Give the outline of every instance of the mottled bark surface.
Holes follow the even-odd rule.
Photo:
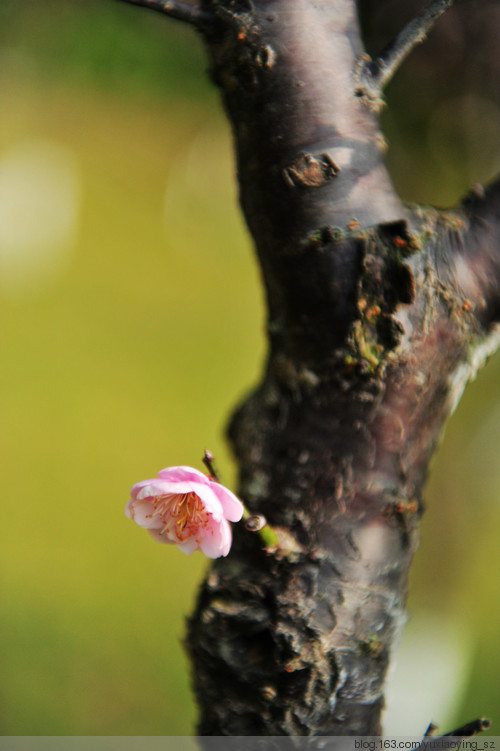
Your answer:
[[[216,562],[204,586],[187,640],[194,662],[194,682],[202,710],[200,734],[378,734],[383,703],[383,684],[394,640],[403,622],[409,566],[417,544],[422,488],[430,459],[444,424],[468,378],[494,340],[499,274],[495,237],[495,199],[471,198],[466,209],[447,215],[401,206],[383,164],[384,145],[373,106],[357,92],[356,71],[363,51],[354,1],[276,0],[263,2],[205,3],[220,21],[208,39],[215,81],[219,85],[234,129],[241,203],[258,251],[268,298],[270,353],[263,383],[232,419],[230,435],[241,470],[240,493],[251,508],[291,535],[293,552],[280,556],[261,553],[258,541],[239,533],[230,557]]]
[[[212,72],[233,127],[241,204],[257,250],[268,301],[269,356],[262,383],[234,415],[228,432],[240,467],[240,494],[252,511],[263,514],[282,534],[282,550],[263,552],[257,537],[237,529],[231,555],[215,562],[203,586],[186,640],[193,662],[193,680],[201,711],[200,735],[329,735],[380,734],[384,681],[394,642],[403,623],[409,567],[417,545],[423,483],[440,434],[466,383],[499,340],[497,325],[500,273],[497,210],[500,186],[470,197],[457,211],[446,213],[401,204],[384,165],[384,140],[378,128],[377,100],[363,83],[362,71],[367,69],[354,0],[203,0],[199,25],[208,46]]]

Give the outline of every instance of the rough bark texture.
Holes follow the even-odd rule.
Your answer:
[[[283,553],[265,554],[249,533],[238,533],[230,557],[216,561],[203,587],[190,627],[188,643],[194,662],[194,682],[201,709],[200,735],[267,735],[379,734],[384,680],[393,643],[403,622],[409,566],[417,544],[422,490],[428,464],[443,427],[469,377],[495,343],[500,268],[497,253],[496,187],[486,197],[474,196],[458,211],[446,214],[401,205],[383,163],[384,144],[373,105],[359,94],[356,75],[363,50],[354,0],[268,0],[208,1],[204,5],[218,20],[206,37],[212,62],[212,71],[234,129],[241,203],[257,249],[267,293],[270,351],[263,382],[231,420],[230,435],[241,470],[240,493],[250,507],[289,535]]]
[[[469,198],[460,209],[447,213],[402,206],[387,174],[375,103],[362,96],[358,75],[363,51],[354,0],[204,0],[202,7],[212,22],[202,28],[210,56],[212,73],[233,126],[242,207],[256,246],[268,299],[269,358],[262,383],[232,418],[229,433],[240,468],[240,494],[252,511],[263,514],[282,533],[282,550],[264,553],[256,536],[237,530],[230,557],[216,561],[203,586],[189,629],[188,645],[193,661],[194,684],[201,710],[200,735],[327,735],[380,734],[384,679],[396,636],[403,625],[409,566],[417,545],[423,482],[443,426],[469,377],[496,345],[500,273],[497,209],[500,187]]]

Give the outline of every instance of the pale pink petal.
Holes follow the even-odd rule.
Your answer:
[[[131,489],[130,494],[132,499],[137,499],[140,493],[140,498],[144,498],[148,495],[155,495],[152,491],[156,481],[155,479],[152,479],[139,482],[133,485]],[[145,493],[143,491],[145,487],[151,490]]]
[[[221,520],[219,523],[212,525],[211,529],[207,530],[200,544],[200,549],[207,557],[216,558],[227,555],[230,549],[232,540],[232,535],[230,527],[227,521]]]
[[[158,474],[159,478],[172,482],[178,483],[183,482],[195,482],[203,484],[208,484],[210,481],[206,475],[199,471],[193,468],[185,466],[180,466],[176,467],[171,467],[160,470]]]
[[[148,530],[152,538],[158,542],[162,543],[171,544],[176,544],[180,550],[187,555],[191,555],[194,551],[198,549],[198,545],[197,541],[193,538],[184,542],[180,543],[177,541],[173,541],[169,539],[166,535],[162,533],[158,530]]]
[[[160,543],[175,544],[164,534],[159,529],[153,530],[155,529],[148,529],[148,532],[153,539]]]
[[[230,521],[237,522],[242,518],[243,512],[243,506],[241,502],[232,492],[219,483],[213,482],[209,485],[219,500],[222,506],[224,517]]]
[[[137,500],[142,500],[148,497],[156,497],[162,495],[171,495],[183,494],[191,492],[191,483],[187,482],[170,482],[156,478],[140,482],[134,485],[131,490],[131,497]]]
[[[199,548],[198,544],[196,540],[192,538],[192,539],[186,541],[182,543],[177,543],[177,546],[181,551],[187,555],[191,555],[193,552]]]
[[[213,491],[211,486],[205,486],[193,482],[191,485],[191,489],[201,500],[206,510],[217,520],[223,518],[223,508],[218,498]]]
[[[127,505],[128,511],[127,516],[132,519],[140,526],[146,529],[160,529],[162,525],[161,519],[153,516],[154,506],[152,502],[131,500]]]
[[[157,478],[154,478],[139,482],[133,485],[131,489],[131,497],[137,500],[142,500],[147,497],[154,497],[163,494],[164,492],[162,481]]]

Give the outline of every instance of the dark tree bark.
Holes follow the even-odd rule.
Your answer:
[[[401,59],[452,1],[437,2],[375,61],[366,57],[360,34],[355,0],[205,0],[198,9],[186,3],[143,0],[138,2],[196,24],[207,43],[212,72],[233,127],[242,208],[255,243],[267,295],[269,354],[262,383],[232,417],[229,433],[240,468],[240,494],[253,512],[263,514],[281,533],[282,546],[272,553],[263,551],[256,537],[237,529],[231,555],[215,562],[201,590],[186,642],[193,660],[194,684],[201,710],[200,735],[380,735],[384,680],[393,643],[403,623],[409,567],[417,545],[423,483],[445,421],[456,404],[467,381],[500,342],[497,320],[500,290],[499,220],[500,183],[473,195],[452,213],[402,205],[384,165],[384,140],[377,121],[383,86]]]

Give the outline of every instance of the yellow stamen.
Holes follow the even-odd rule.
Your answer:
[[[152,515],[160,518],[162,526],[159,534],[164,534],[173,541],[177,540],[183,542],[194,536],[198,536],[200,532],[200,527],[206,527],[210,520],[211,516],[205,509],[203,502],[194,492],[180,494],[173,494],[158,496],[153,499],[154,510]]]

